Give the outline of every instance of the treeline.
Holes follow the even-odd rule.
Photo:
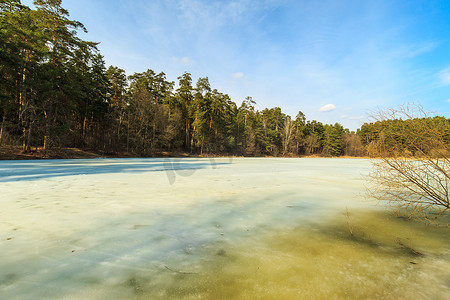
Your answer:
[[[447,158],[450,154],[450,119],[440,116],[428,117],[426,113],[420,110],[420,107],[413,106],[413,110],[419,110],[421,116],[413,116],[408,113],[409,107],[403,107],[399,111],[405,118],[387,118],[371,123],[364,123],[358,131],[367,155],[380,157],[429,157],[436,158],[443,157]]]
[[[284,113],[278,107],[256,111],[254,101],[249,96],[239,106],[227,95],[211,87],[207,77],[197,79],[195,83],[188,72],[178,77],[177,85],[167,79],[164,73],[157,73],[152,70],[127,76],[124,70],[111,66],[107,68],[95,42],[84,41],[77,36],[77,32],[86,28],[80,23],[69,19],[69,13],[61,7],[61,0],[35,0],[35,10],[22,5],[19,0],[0,0],[0,72],[0,116],[1,120],[0,145],[21,145],[24,152],[31,152],[34,148],[73,147],[93,150],[109,154],[128,152],[138,156],[150,156],[165,152],[186,152],[194,154],[227,154],[251,156],[267,155],[282,156],[313,155],[338,156],[342,155],[361,156],[368,154],[370,139],[375,138],[378,125],[366,124],[357,133],[351,132],[338,123],[331,125],[307,119],[300,110],[294,118]]]

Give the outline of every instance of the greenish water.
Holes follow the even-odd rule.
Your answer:
[[[426,229],[421,225],[396,219],[381,213],[351,213],[350,222],[354,235],[350,234],[345,214],[325,222],[307,224],[284,230],[278,230],[234,244],[224,243],[207,248],[204,258],[194,264],[184,265],[182,271],[187,273],[165,272],[162,281],[151,282],[144,277],[137,279],[136,297],[142,292],[142,298],[151,297],[198,299],[330,299],[447,299],[449,295],[449,263],[447,229],[430,228]]]
[[[361,176],[369,171],[370,162],[366,160],[322,159],[169,159],[119,159],[115,160],[67,160],[16,162],[0,162],[0,188],[2,208],[0,212],[0,252],[4,258],[0,263],[0,298],[9,299],[299,299],[448,299],[450,295],[450,236],[447,228],[428,227],[421,223],[398,217],[364,198],[364,182]]]

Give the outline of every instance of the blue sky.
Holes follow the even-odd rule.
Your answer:
[[[252,96],[259,109],[278,106],[286,113],[294,117],[300,109],[308,118],[327,123],[338,122],[353,130],[366,121],[368,113],[379,108],[395,106],[409,102],[420,103],[428,110],[450,118],[450,1],[379,0],[365,1],[237,0],[63,0],[63,7],[69,10],[71,18],[82,22],[90,32],[82,38],[98,42],[107,64],[121,67],[130,75],[150,68],[157,72],[164,71],[170,81],[177,81],[178,76],[187,71],[193,75],[194,81],[199,77],[208,76],[212,87],[230,95],[238,105],[246,96]],[[32,1],[21,1],[29,5]]]

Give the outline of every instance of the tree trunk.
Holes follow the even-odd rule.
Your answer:
[[[127,126],[127,133],[126,146],[126,150],[128,154],[129,151],[129,144],[130,128],[130,120],[129,113],[128,111]]]
[[[52,117],[51,108],[47,110],[44,113],[46,120],[45,131],[43,149],[45,150],[49,150],[52,146],[51,132],[52,122]]]
[[[186,149],[189,150],[190,150],[189,132],[189,128],[190,126],[189,122],[189,118],[186,118],[185,121],[185,141]]]
[[[25,153],[27,153],[31,152],[31,145],[32,129],[32,124],[33,123],[29,122],[28,130],[26,140],[26,146],[24,150]]]
[[[202,135],[201,149],[201,153],[199,154],[203,155],[204,141],[204,137],[206,136]]]
[[[87,144],[86,141],[86,124],[87,120],[86,116],[83,116],[82,125],[81,142],[81,146],[83,147]]]
[[[3,141],[4,125],[6,117],[4,113],[2,120],[2,122],[0,130],[0,146],[2,145]]]
[[[118,144],[121,149],[120,144],[120,132],[122,124],[122,113],[120,113],[119,118],[119,124],[117,132],[117,146]],[[118,149],[117,150],[118,152]]]

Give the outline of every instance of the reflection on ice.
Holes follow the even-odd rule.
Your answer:
[[[439,299],[449,292],[448,272],[449,260],[448,234],[434,229],[425,229],[414,223],[396,220],[377,213],[378,207],[364,201],[361,174],[368,171],[370,162],[363,160],[313,159],[227,159],[214,160],[190,158],[167,162],[162,159],[113,159],[0,162],[0,251],[5,259],[0,262],[0,293],[5,299],[42,298],[92,299],[127,298],[257,298],[262,295],[271,298],[305,296],[316,295],[323,298],[334,295],[339,298],[375,296],[397,298],[398,290],[406,292],[422,279],[429,283],[419,296]],[[395,238],[421,252],[426,255],[418,258],[406,256]],[[354,235],[349,234],[349,222],[344,213],[348,207]],[[172,183],[167,173],[169,163],[169,171],[179,176]],[[382,286],[387,291],[375,293],[377,286]],[[355,279],[362,282],[359,288],[354,286]],[[372,213],[352,213],[365,210]]]

